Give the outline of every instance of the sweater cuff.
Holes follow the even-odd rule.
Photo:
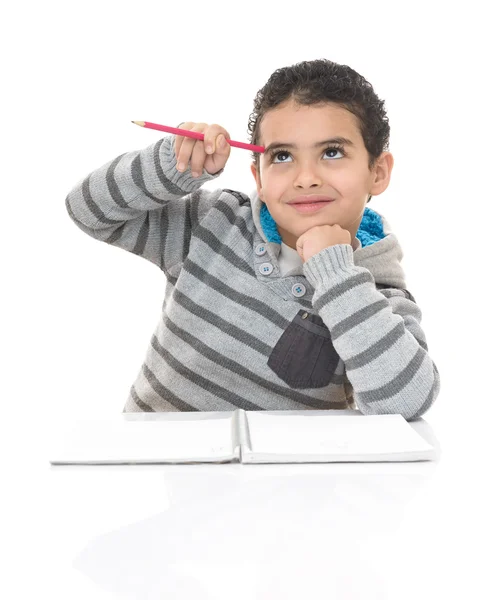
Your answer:
[[[188,193],[194,191],[200,187],[205,183],[214,179],[220,176],[224,170],[224,168],[214,174],[209,174],[204,168],[200,177],[192,177],[190,165],[188,162],[186,170],[182,172],[178,171],[176,167],[177,163],[173,146],[174,136],[166,136],[163,140],[159,153],[161,166],[167,179],[182,190]]]
[[[324,283],[337,278],[340,274],[349,273],[355,268],[353,257],[353,247],[349,244],[338,244],[326,248],[313,256],[309,260],[303,264],[303,272],[315,289],[319,283]]]

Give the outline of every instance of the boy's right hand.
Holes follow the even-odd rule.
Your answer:
[[[204,134],[204,141],[182,136],[176,136],[174,145],[177,164],[177,169],[182,172],[186,170],[189,161],[191,164],[191,172],[194,177],[199,177],[202,173],[204,168],[209,174],[213,175],[223,169],[230,155],[231,146],[227,143],[226,139],[230,139],[230,136],[226,129],[216,124],[209,125],[205,123],[201,123],[186,122],[180,124],[178,128],[199,132]]]

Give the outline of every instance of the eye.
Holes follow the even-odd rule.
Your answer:
[[[325,151],[325,153],[330,152],[339,152],[344,155],[344,149],[341,147],[328,147]],[[335,158],[335,156],[332,157]]]
[[[274,160],[284,155],[291,156],[289,151],[279,149],[274,151],[271,155],[271,163],[278,164],[283,164],[289,161],[283,160]],[[324,154],[331,152],[333,153],[338,152],[345,156],[344,148],[341,146],[329,146],[324,152]],[[335,159],[335,155],[329,158]]]
[[[280,151],[275,151],[275,152],[271,154],[271,162],[287,162],[285,161],[277,161],[275,160],[276,158],[281,156],[282,155],[286,155],[290,156],[290,153],[286,151],[284,151],[278,150]]]

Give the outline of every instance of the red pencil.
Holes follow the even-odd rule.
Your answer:
[[[140,126],[157,130],[171,133],[176,135],[188,137],[204,141],[204,134],[202,133],[172,127],[143,121],[131,121]],[[236,141],[232,140],[226,140],[231,146],[245,149],[261,153],[265,151],[264,147]]]

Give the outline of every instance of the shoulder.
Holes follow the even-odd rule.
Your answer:
[[[386,298],[390,298],[394,296],[400,296],[409,300],[415,303],[417,303],[412,293],[408,289],[385,284],[376,283],[375,285],[377,290],[381,291]]]
[[[238,202],[239,206],[251,205],[249,196],[248,195],[244,193],[239,191],[226,188],[221,190],[223,193],[231,196]]]

